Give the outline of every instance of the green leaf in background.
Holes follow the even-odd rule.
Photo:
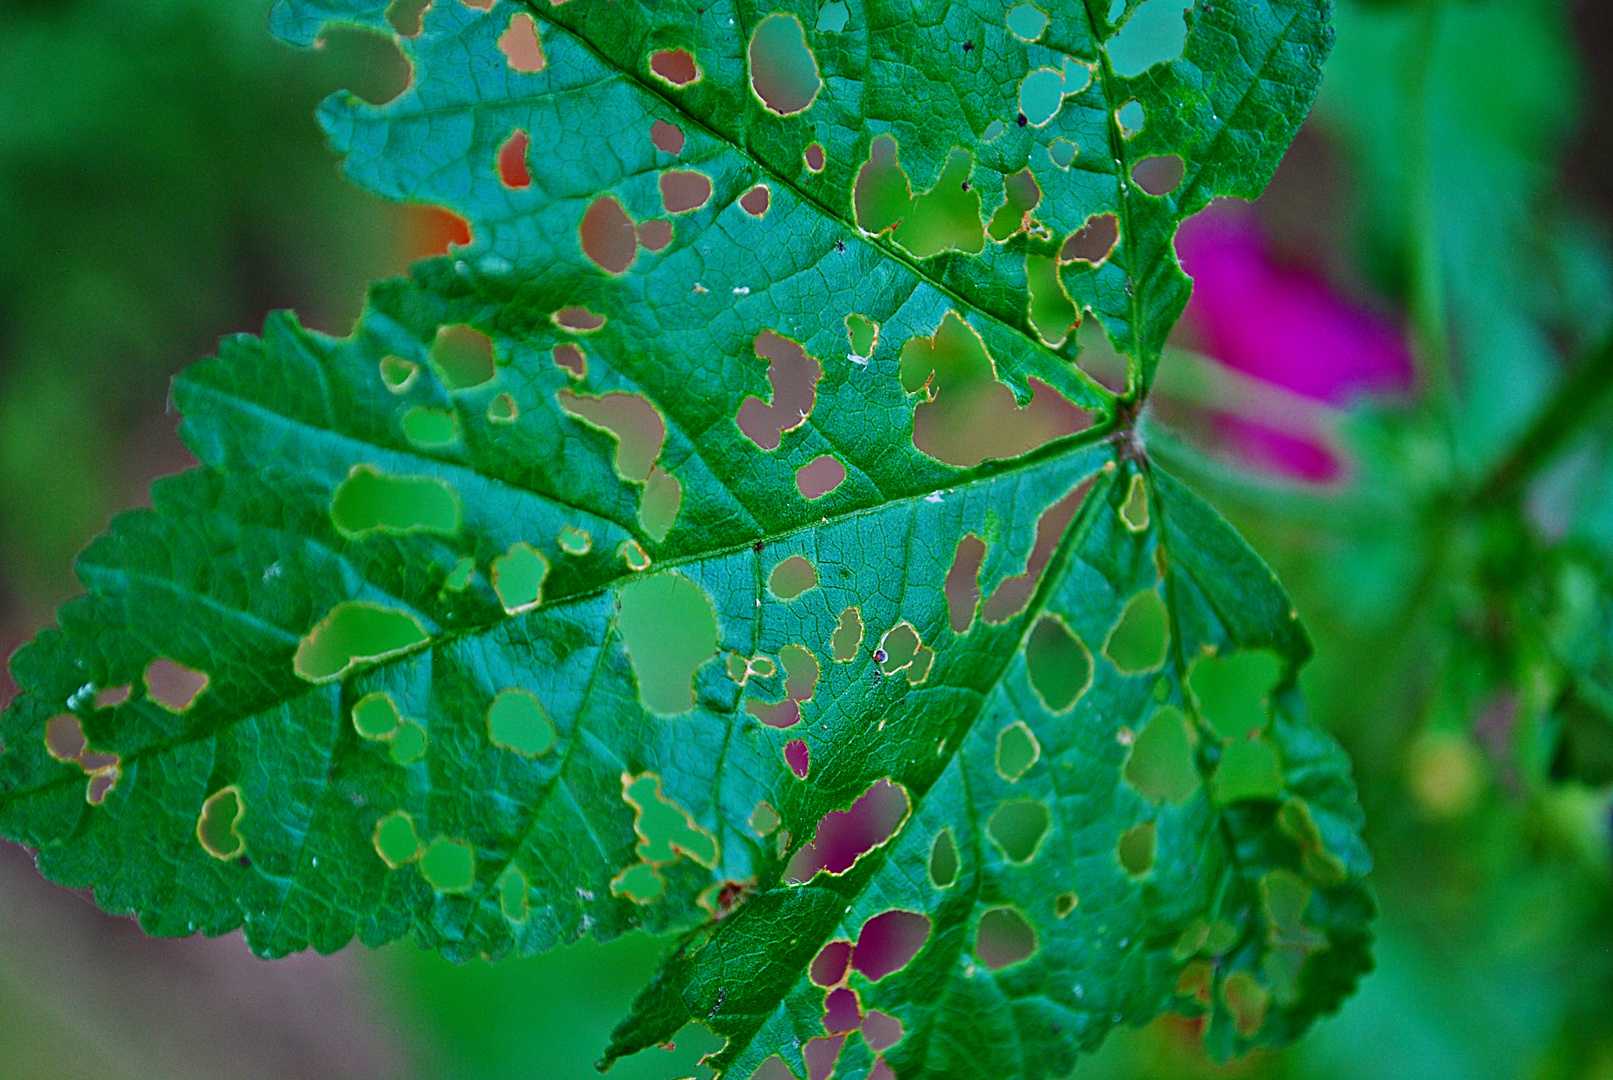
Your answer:
[[[321,113],[350,177],[388,197],[444,205],[469,221],[472,243],[373,289],[354,333],[332,339],[281,315],[175,380],[184,440],[204,466],[153,487],[154,509],[122,516],[77,562],[87,592],[12,663],[21,692],[0,726],[0,831],[37,849],[42,870],[161,935],[243,928],[261,955],[411,937],[453,958],[494,957],[637,928],[685,933],[614,1038],[606,1061],[702,1024],[727,1040],[711,1063],[745,1077],[776,1055],[799,1077],[837,1058],[836,1075],[1039,1077],[1064,1072],[1114,1026],[1171,1010],[1209,1017],[1205,1040],[1218,1055],[1289,1041],[1345,997],[1370,964],[1359,813],[1344,754],[1307,721],[1295,680],[1310,647],[1273,575],[1214,511],[1148,460],[1134,421],[1188,286],[1170,248],[1176,225],[1218,195],[1257,195],[1308,108],[1330,40],[1326,4],[1244,0],[1196,7],[1179,27],[1149,5],[945,8],[840,3],[785,9],[596,2],[480,8],[440,0],[415,28],[382,5],[290,2],[274,18],[280,35],[306,45],[332,20],[396,33],[414,78],[385,106],[338,94]],[[1074,365],[1076,316],[1098,319],[1131,368],[1119,398]],[[838,822],[879,822],[848,851]]]

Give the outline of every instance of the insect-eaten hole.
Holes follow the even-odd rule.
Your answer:
[[[670,244],[673,233],[673,226],[671,221],[664,219],[653,219],[640,223],[637,227],[637,236],[639,245],[649,252],[660,252]]]
[[[518,405],[512,395],[505,393],[501,393],[490,400],[486,414],[486,418],[490,423],[502,425],[512,424],[518,419],[520,411]]]
[[[530,187],[532,181],[527,161],[527,156],[530,140],[526,131],[517,128],[499,149],[496,160],[497,171],[502,184],[507,188],[520,189]]]
[[[650,73],[664,82],[676,88],[681,88],[699,81],[702,74],[692,53],[683,48],[653,52],[649,60]]]
[[[623,480],[635,483],[647,482],[660,455],[665,439],[666,425],[658,410],[642,395],[616,391],[596,398],[579,395],[563,388],[556,397],[563,410],[612,436],[618,442],[614,460],[616,471]]]
[[[470,585],[475,573],[475,560],[469,556],[463,556],[457,560],[445,575],[443,588],[449,591],[458,592],[462,591]]]
[[[566,306],[552,313],[551,319],[558,327],[576,333],[587,333],[596,331],[605,325],[605,318],[590,311],[585,306]]]
[[[587,356],[583,349],[574,344],[566,343],[554,347],[553,358],[556,364],[567,372],[570,377],[580,379],[586,377],[587,369]]]
[[[821,455],[799,468],[796,473],[796,486],[801,495],[808,500],[816,500],[838,488],[848,475],[845,465],[833,455]]]
[[[973,467],[988,459],[1014,458],[1058,438],[1087,429],[1093,419],[1089,411],[1078,407],[1045,382],[1031,378],[1032,401],[1020,407],[1011,388],[999,380],[994,361],[978,332],[949,308],[933,336],[910,338],[901,349],[899,374],[904,390],[921,398],[914,409],[913,446],[934,459],[960,467]]]
[[[1006,126],[1001,119],[993,119],[982,132],[980,137],[982,142],[990,143],[1000,137],[1006,129]]]
[[[809,172],[813,174],[821,173],[826,165],[826,158],[825,153],[821,145],[817,143],[811,143],[803,150],[803,163]]]
[[[536,758],[548,752],[556,742],[556,731],[548,713],[535,695],[528,691],[516,687],[499,691],[488,708],[486,720],[489,739],[494,745],[527,758]]]
[[[973,624],[981,595],[978,577],[986,552],[986,544],[971,532],[963,537],[955,550],[953,561],[944,582],[944,590],[948,604],[950,626],[955,633],[962,634],[968,631]]]
[[[1071,234],[1062,245],[1059,256],[1060,263],[1084,262],[1094,267],[1104,264],[1120,238],[1118,217],[1111,212],[1089,217],[1082,228]]]
[[[419,855],[420,841],[412,816],[400,809],[382,817],[378,822],[372,834],[372,843],[378,855],[389,868],[395,869],[415,859]]]
[[[1281,795],[1282,781],[1280,757],[1275,747],[1263,738],[1231,740],[1223,749],[1211,785],[1216,802],[1223,806],[1246,799],[1276,799]]]
[[[172,712],[179,713],[189,710],[210,683],[206,673],[181,665],[167,658],[159,658],[151,662],[145,670],[143,677],[148,697]]]
[[[1192,5],[1192,0],[1150,0],[1136,9],[1113,36],[1103,46],[1116,73],[1127,78],[1138,76],[1153,65],[1170,61],[1181,56],[1187,36],[1185,13]]]
[[[1078,898],[1076,894],[1071,892],[1066,892],[1058,895],[1055,899],[1055,916],[1060,919],[1064,919],[1074,911],[1078,905]]]
[[[956,146],[950,152],[936,180],[930,189],[913,197],[909,206],[903,210],[892,234],[894,240],[916,258],[925,259],[949,250],[978,255],[985,246],[985,228],[981,218],[982,205],[979,190],[970,183],[974,164],[972,154]],[[893,183],[891,193],[897,193]]]
[[[92,805],[102,805],[122,773],[120,755],[90,750],[79,718],[71,713],[57,714],[46,722],[44,733],[44,745],[50,756],[62,762],[78,764],[83,772],[89,777],[86,788],[86,801]]]
[[[390,739],[389,757],[393,763],[402,766],[413,765],[424,757],[427,749],[428,738],[424,728],[412,721],[404,720],[399,726]]]
[[[659,151],[675,155],[680,154],[685,146],[685,135],[677,125],[665,120],[656,120],[651,124],[650,135],[652,143]]]
[[[362,738],[369,740],[385,740],[394,736],[402,722],[402,716],[394,699],[386,692],[373,692],[359,699],[351,709],[351,718],[356,733]]]
[[[1011,237],[1029,229],[1033,220],[1030,215],[1040,203],[1042,192],[1029,168],[1007,176],[1004,180],[1005,201],[993,215],[990,223],[987,227],[987,234],[994,242],[1003,243]]]
[[[1124,138],[1131,138],[1143,129],[1146,117],[1144,108],[1138,100],[1133,99],[1123,104],[1115,113],[1116,121]]]
[[[934,651],[924,644],[915,627],[905,621],[899,623],[884,635],[876,650],[875,659],[884,675],[893,675],[906,670],[909,682],[916,685],[927,678],[935,657]]]
[[[496,43],[505,56],[510,70],[523,73],[540,73],[546,66],[546,60],[534,19],[529,13],[519,12],[512,16],[506,29]]]
[[[850,12],[848,7],[844,0],[828,0],[819,10],[819,14],[815,29],[821,32],[839,33],[843,31],[849,20]]]
[[[378,371],[386,388],[394,394],[403,394],[412,387],[419,374],[419,365],[393,355],[386,355],[378,363]]]
[[[1025,42],[1035,42],[1048,26],[1049,20],[1047,15],[1033,3],[1024,2],[1015,5],[1007,12],[1006,25],[1011,32]]]
[[[1077,320],[1078,312],[1059,275],[1057,260],[1050,256],[1026,254],[1027,302],[1027,319],[1040,340],[1051,349],[1063,346]]]
[[[906,967],[924,946],[931,929],[931,920],[924,914],[898,909],[894,909],[873,916],[862,925],[852,957],[852,966],[868,980],[875,982]]]
[[[582,251],[596,266],[612,275],[623,275],[630,266],[637,251],[637,236],[634,224],[618,200],[612,195],[600,195],[592,202],[586,211],[579,226],[579,239]]]
[[[987,833],[1010,861],[1022,864],[1031,862],[1051,825],[1051,815],[1046,805],[1040,801],[1023,799],[1003,802],[988,821]]]
[[[1050,143],[1048,150],[1050,160],[1060,169],[1068,170],[1079,152],[1077,144],[1065,138],[1057,138]]]
[[[1020,85],[1018,101],[1020,114],[1029,126],[1039,128],[1044,126],[1056,116],[1062,106],[1065,82],[1063,70],[1045,67],[1036,69],[1027,74]]]
[[[1152,822],[1146,822],[1134,826],[1122,833],[1117,844],[1116,853],[1121,866],[1132,877],[1143,877],[1152,869],[1155,859],[1157,836],[1156,824]]]
[[[845,321],[851,358],[865,361],[871,358],[877,346],[879,333],[879,324],[865,316],[857,313],[847,314]]]
[[[416,37],[421,31],[424,14],[431,6],[431,0],[391,0],[385,11],[387,22],[400,37],[409,38]]]
[[[306,681],[320,683],[337,679],[355,667],[410,652],[429,642],[429,635],[417,617],[407,610],[387,607],[368,601],[346,601],[337,604],[300,641],[293,659],[294,672]]]
[[[868,158],[860,168],[853,188],[853,210],[858,229],[867,234],[877,235],[898,225],[910,211],[913,198],[909,179],[899,160],[898,144],[891,135],[880,135],[872,141]]]
[[[1140,532],[1147,529],[1150,517],[1146,484],[1141,474],[1134,474],[1131,480],[1126,501],[1119,510],[1119,514],[1127,529],[1132,532]]]
[[[493,343],[488,335],[468,325],[452,325],[440,328],[430,349],[430,358],[449,390],[469,389],[490,381],[495,375],[495,353]]]
[[[804,425],[816,402],[816,387],[822,376],[822,369],[817,359],[806,354],[801,344],[767,329],[756,336],[753,347],[758,358],[768,360],[767,378],[772,389],[771,402],[749,395],[742,402],[736,418],[737,427],[760,449],[772,451],[780,446],[783,434]]]
[[[819,585],[815,567],[808,559],[799,555],[792,555],[778,563],[774,568],[769,578],[769,590],[781,600],[790,600]]]
[[[524,872],[511,864],[500,876],[496,884],[500,910],[506,919],[513,923],[520,924],[525,922],[529,914],[529,903],[528,898],[529,884]]]
[[[770,206],[770,191],[766,184],[757,184],[742,195],[739,200],[740,207],[752,217],[761,218],[766,214]]]
[[[113,708],[129,700],[132,695],[132,684],[123,684],[118,686],[104,687],[97,690],[94,699],[94,706],[98,709]]]
[[[632,572],[641,572],[649,568],[651,561],[650,557],[636,541],[629,539],[622,542],[618,547],[618,553]]]
[[[899,1043],[905,1034],[904,1027],[898,1018],[876,1010],[870,1010],[863,1019],[862,1026],[863,1039],[870,1049],[877,1053],[881,1053]],[[874,1080],[874,1076],[871,1072],[869,1080]],[[894,1080],[894,1073],[889,1076]]]
[[[513,615],[532,610],[541,605],[543,596],[543,586],[550,568],[549,560],[542,552],[526,542],[516,542],[506,552],[492,561],[490,579],[506,613]]]
[[[1147,193],[1154,196],[1163,196],[1174,192],[1180,185],[1185,175],[1185,167],[1181,158],[1175,155],[1161,155],[1147,158],[1137,163],[1132,170],[1132,181]]]
[[[1103,652],[1122,674],[1138,674],[1158,668],[1166,658],[1170,637],[1169,616],[1165,603],[1156,590],[1148,589],[1131,598],[1108,637]]]
[[[439,836],[431,842],[419,856],[419,868],[422,876],[436,891],[446,893],[462,893],[470,890],[475,881],[475,854],[471,846],[464,841]]]
[[[796,739],[789,742],[783,747],[783,756],[787,766],[798,779],[804,780],[808,776],[810,768],[810,751],[804,740]]]
[[[796,16],[776,12],[761,20],[751,38],[747,51],[750,85],[755,95],[768,110],[781,116],[789,116],[805,111],[813,102],[822,86],[816,59],[806,42],[802,26]]]
[[[856,1029],[862,1024],[862,1018],[859,999],[855,991],[847,987],[840,987],[832,990],[825,996],[823,1022],[824,1030],[831,1034],[847,1033]]]
[[[778,827],[782,820],[777,811],[767,801],[760,801],[747,819],[747,824],[758,837],[764,837],[771,834]]]
[[[1270,1002],[1270,992],[1249,971],[1236,971],[1226,977],[1221,988],[1221,995],[1233,1020],[1235,1029],[1240,1037],[1247,1039],[1254,1037],[1263,1025]]]
[[[807,1080],[830,1080],[839,1054],[847,1038],[844,1034],[829,1036],[822,1036],[808,1040],[802,1048],[802,1057],[807,1067]]]
[[[988,970],[997,971],[1027,959],[1035,953],[1038,943],[1036,932],[1020,912],[1010,907],[998,907],[986,911],[981,917],[977,931],[974,955]]]
[[[951,828],[941,829],[932,843],[928,864],[929,875],[932,882],[937,888],[947,888],[956,882],[960,867],[959,853]]]
[[[1166,802],[1181,803],[1198,791],[1201,781],[1195,758],[1197,737],[1185,716],[1174,706],[1166,705],[1157,710],[1132,745],[1124,772],[1125,779],[1146,797],[1157,803]]]
[[[1093,478],[1082,481],[1063,497],[1043,511],[1038,520],[1034,542],[1023,574],[1011,576],[1001,581],[981,607],[981,619],[989,624],[1001,624],[1023,611],[1028,604],[1039,580],[1070,523],[1093,485]]]
[[[1084,644],[1057,615],[1045,614],[1038,619],[1026,643],[1025,656],[1027,675],[1032,687],[1048,711],[1061,713],[1070,709],[1092,684],[1093,664],[1091,654]]]
[[[998,774],[1010,782],[1017,782],[1039,759],[1041,751],[1039,742],[1024,721],[1017,721],[1000,729],[996,744],[995,763]]]
[[[831,638],[831,647],[834,659],[838,663],[849,662],[855,658],[860,648],[864,632],[864,627],[858,607],[850,606],[843,610]]]
[[[408,90],[413,80],[412,64],[393,35],[349,24],[329,23],[319,33],[318,46],[331,70],[346,73],[345,86],[350,93],[372,106],[383,106]]]
[[[331,518],[338,532],[350,537],[359,537],[375,531],[398,534],[422,531],[451,535],[458,530],[461,518],[460,504],[452,489],[445,481],[433,476],[392,476],[380,472],[368,464],[355,465],[334,493],[331,504]]]
[[[644,862],[653,865],[666,865],[685,855],[706,868],[715,867],[720,852],[718,843],[713,834],[698,824],[689,812],[663,792],[660,776],[650,773],[634,776],[623,773],[623,798],[635,811],[635,832],[638,838],[637,853]]]
[[[714,605],[703,588],[683,575],[671,572],[628,581],[620,591],[617,627],[635,675],[641,702],[650,712],[668,716],[688,712],[696,702],[692,682],[698,669],[717,652],[718,629]]]
[[[209,796],[203,803],[196,825],[196,838],[210,856],[221,861],[239,858],[245,852],[246,844],[238,829],[246,811],[244,799],[238,787],[230,785]]]
[[[570,525],[564,525],[560,530],[557,536],[557,544],[566,554],[577,556],[586,555],[592,548],[592,537],[590,533],[583,529]]]
[[[1281,672],[1281,662],[1274,653],[1264,650],[1249,650],[1226,655],[1211,655],[1198,658],[1190,667],[1187,682],[1198,712],[1223,739],[1243,739],[1252,737],[1268,726],[1270,714],[1270,693]]]
[[[800,704],[813,698],[820,670],[817,658],[811,651],[800,645],[788,645],[779,650],[780,663],[784,669],[786,697],[782,702],[773,703],[751,700],[746,703],[747,711],[769,726],[780,728],[791,727],[800,720]],[[745,680],[753,673],[766,677],[760,665],[767,658],[758,656],[745,670]]]
[[[661,174],[658,180],[659,191],[665,211],[670,214],[688,213],[704,207],[711,197],[713,189],[709,175],[693,170],[669,169]]]
[[[405,435],[414,446],[433,449],[449,446],[458,442],[460,435],[458,414],[452,409],[439,409],[427,406],[413,406],[402,417],[402,427]]]
[[[883,778],[869,787],[847,810],[828,812],[819,822],[812,841],[795,854],[784,874],[786,881],[795,884],[807,882],[820,872],[844,874],[863,856],[886,842],[898,831],[911,810],[911,802],[905,787]]]
[[[837,940],[829,942],[822,947],[809,966],[809,978],[815,985],[825,988],[833,988],[842,985],[849,974],[853,945],[850,941]]]

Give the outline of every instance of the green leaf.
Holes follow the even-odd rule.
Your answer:
[[[454,958],[525,953],[638,927],[686,933],[609,1048],[607,1061],[702,1023],[729,1040],[713,1063],[742,1077],[776,1054],[804,1077],[803,1048],[824,1037],[825,990],[808,970],[827,944],[865,939],[846,973],[869,1024],[839,1047],[838,1075],[865,1076],[880,1055],[901,1077],[1062,1073],[1112,1027],[1170,1010],[1210,1015],[1206,1041],[1219,1054],[1288,1041],[1341,1000],[1369,964],[1360,815],[1342,751],[1306,721],[1295,678],[1309,646],[1274,576],[1214,512],[1148,460],[1134,420],[1187,287],[1170,247],[1176,223],[1220,194],[1256,195],[1308,106],[1330,38],[1325,4],[1239,0],[1194,9],[1179,56],[1118,76],[1102,44],[1118,26],[1082,4],[1054,9],[1033,43],[1028,13],[952,8],[940,24],[900,5],[786,12],[593,1],[480,9],[442,0],[400,45],[414,67],[411,88],[382,107],[338,95],[321,112],[350,177],[388,197],[444,204],[470,221],[472,244],[374,288],[351,336],[331,339],[280,315],[175,380],[183,436],[204,467],[154,485],[153,509],[121,516],[77,563],[87,591],[12,662],[21,691],[0,726],[0,831],[38,849],[41,870],[161,935],[243,928],[261,955],[411,937]],[[1132,364],[1132,392],[1118,399],[1073,365],[1074,334],[1047,330],[1074,311],[1096,316]],[[331,19],[391,32],[383,6],[290,1],[274,17],[286,39],[308,44]],[[831,854],[837,810],[881,819],[888,836],[855,857]],[[1149,195],[1130,168],[1164,154],[1183,163],[1175,191]],[[880,930],[926,931],[911,957],[876,955]],[[1027,264],[1069,307],[1030,299]],[[1117,116],[1135,100],[1146,119],[1127,137]]]

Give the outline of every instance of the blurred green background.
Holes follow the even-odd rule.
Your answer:
[[[1599,382],[1568,382],[1613,323],[1613,5],[1604,0],[1340,0],[1337,45],[1317,111],[1252,217],[1221,209],[1185,261],[1202,285],[1165,367],[1153,416],[1158,460],[1189,475],[1251,538],[1287,582],[1318,646],[1306,683],[1314,713],[1355,756],[1382,905],[1377,970],[1341,1014],[1286,1051],[1218,1067],[1202,1058],[1194,1025],[1169,1019],[1115,1036],[1077,1075],[1115,1077],[1613,1078],[1613,879],[1610,834],[1613,720],[1588,704],[1578,673],[1606,673],[1613,556],[1613,422]],[[364,283],[445,248],[453,226],[428,209],[385,205],[344,182],[312,119],[316,101],[339,86],[384,101],[407,77],[390,44],[354,31],[300,54],[269,39],[263,0],[0,0],[0,651],[10,653],[76,591],[70,560],[115,511],[142,504],[149,479],[189,465],[166,406],[168,376],[275,308],[294,307],[310,326],[343,333],[358,312]],[[537,959],[455,967],[410,945],[259,963],[238,939],[153,941],[78,895],[42,882],[22,849],[0,844],[0,1076],[23,1078],[584,1078],[661,947],[648,937],[580,944]],[[1572,431],[1493,497],[1476,497],[1553,400],[1586,403]],[[714,1040],[695,1035],[616,1067],[626,1079],[688,1076]],[[1212,286],[1219,266],[1242,267],[1241,285]]]

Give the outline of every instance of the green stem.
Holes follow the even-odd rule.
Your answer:
[[[1552,460],[1568,441],[1603,403],[1613,386],[1613,333],[1610,333],[1562,384],[1509,454],[1476,490],[1473,497],[1475,503],[1495,503],[1514,496],[1523,482]]]

